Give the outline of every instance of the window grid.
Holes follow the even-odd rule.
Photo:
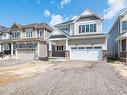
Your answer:
[[[80,25],[79,28],[79,33],[83,33],[96,32],[96,24],[89,24],[87,25]]]

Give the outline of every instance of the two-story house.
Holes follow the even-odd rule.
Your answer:
[[[102,33],[102,31],[103,17],[97,14],[91,10],[89,9],[87,9],[81,13],[75,20],[71,20],[66,22],[55,25],[54,28],[53,32],[49,35],[49,58],[60,58],[58,57],[66,58],[72,60],[86,60],[93,61],[104,60],[105,54],[106,56],[107,46],[107,38],[108,36],[106,34]]]
[[[47,25],[48,24],[42,23],[35,23],[27,25],[20,25],[16,23],[15,23],[8,29],[3,30],[2,29],[1,34],[2,32],[0,42],[1,55],[2,59],[27,59],[31,60],[36,59],[47,59],[48,55],[48,53],[47,55],[48,47],[47,38],[52,31],[52,28]]]
[[[108,45],[108,53],[109,57],[114,58],[118,58],[122,60],[122,61],[126,61],[127,63],[127,9],[123,11],[118,17],[115,21],[110,30],[108,34],[109,34]]]

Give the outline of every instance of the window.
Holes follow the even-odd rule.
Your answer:
[[[127,30],[127,22],[122,22],[122,30]]]
[[[16,39],[19,38],[20,34],[20,32],[16,31],[14,33],[13,31],[11,35],[12,39]]]
[[[96,32],[96,24],[89,24],[87,25],[80,25],[79,28],[79,33],[83,33]]]
[[[96,24],[90,24],[90,32],[96,32]]]
[[[123,40],[122,41],[122,51],[126,51],[126,39],[125,39]]]
[[[63,51],[63,46],[57,46],[57,51]]]
[[[39,30],[38,32],[37,30],[37,37],[43,37],[44,30],[43,32],[43,30]]]
[[[89,32],[89,25],[86,25],[86,32]]]
[[[31,29],[26,29],[25,33],[25,37],[28,38],[32,38],[33,34],[33,30]]]
[[[60,28],[65,32],[69,32],[69,27],[63,27],[65,28]]]

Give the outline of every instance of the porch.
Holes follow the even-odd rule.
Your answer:
[[[62,40],[50,40],[49,43],[49,49],[48,54],[49,58],[60,58],[64,57],[65,58],[69,58],[69,54],[68,43],[68,39],[64,39]]]
[[[127,63],[127,38],[125,37],[124,37],[118,40],[118,57],[119,57],[121,61],[126,61]]]

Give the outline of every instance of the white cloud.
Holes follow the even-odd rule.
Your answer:
[[[127,7],[127,0],[107,0],[107,4],[109,5],[109,8],[105,9],[104,12],[104,18],[109,20],[116,16],[121,10]]]
[[[44,15],[45,17],[49,17],[51,15],[49,10],[47,9],[44,10]]]
[[[79,16],[76,15],[72,17],[71,20],[73,20],[77,18]]]
[[[60,15],[52,15],[51,17],[51,21],[48,23],[51,25],[55,25],[59,23],[62,23],[64,20],[62,16]]]
[[[62,9],[63,7],[71,2],[71,0],[61,0],[60,4],[61,6]]]

